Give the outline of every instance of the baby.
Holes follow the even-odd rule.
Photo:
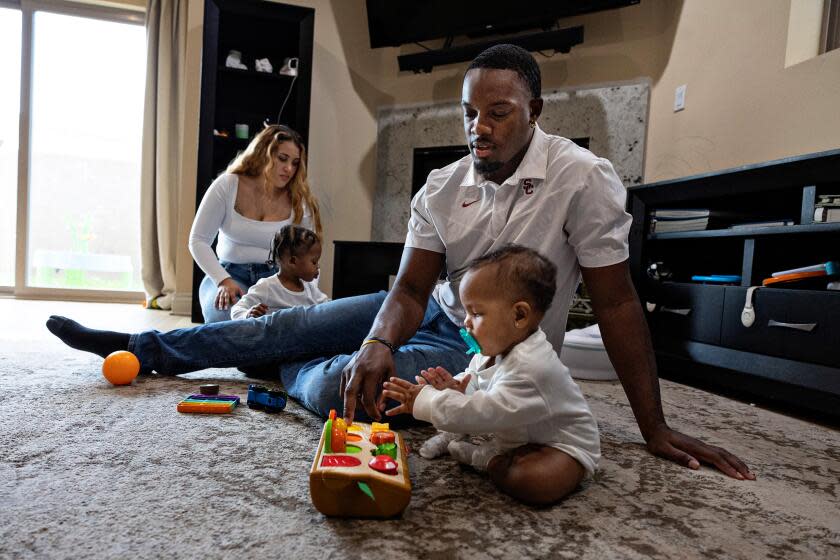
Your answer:
[[[317,235],[309,229],[300,226],[288,225],[276,232],[269,256],[269,263],[276,263],[280,270],[278,274],[259,280],[231,309],[231,318],[235,320],[261,316],[273,313],[279,309],[301,306],[306,306],[329,301],[329,297],[322,293],[313,281],[318,277],[319,271],[318,263],[321,256],[321,244]]]
[[[383,385],[383,395],[401,403],[386,414],[410,413],[418,419],[430,422],[443,432],[430,439],[419,449],[422,456],[432,458],[447,451],[458,461],[489,472],[491,478],[502,490],[527,503],[542,504],[557,501],[575,488],[586,474],[593,474],[601,457],[597,424],[581,392],[539,326],[554,297],[556,267],[536,251],[516,245],[509,245],[473,261],[461,281],[459,292],[466,313],[465,328],[481,348],[464,371],[454,377],[442,368],[424,370],[415,384],[393,377]],[[479,444],[468,441],[465,434],[477,435],[490,434],[491,438]]]

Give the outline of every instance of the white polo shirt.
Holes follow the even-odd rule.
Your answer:
[[[551,260],[558,267],[557,290],[554,300],[541,325],[553,347],[559,352],[562,345],[569,307],[580,279],[580,267],[602,267],[622,262],[628,258],[628,235],[632,219],[625,210],[626,190],[608,160],[598,157],[565,138],[546,134],[537,126],[525,156],[516,171],[501,186],[485,179],[473,168],[471,155],[429,174],[426,184],[413,198],[406,242],[406,246],[444,253],[446,257],[447,280],[436,286],[433,296],[454,323],[463,327],[465,313],[458,294],[459,282],[471,261],[511,242],[534,249]]]

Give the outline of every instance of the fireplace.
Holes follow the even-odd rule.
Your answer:
[[[467,146],[463,145],[456,145],[454,146],[428,147],[414,148],[413,153],[412,178],[411,199],[423,187],[430,172],[436,169],[440,169],[456,161],[469,154],[469,150]]]

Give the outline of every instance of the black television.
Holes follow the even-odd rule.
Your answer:
[[[422,41],[459,35],[467,35],[473,37],[517,32],[526,29],[550,29],[559,18],[639,4],[640,0],[527,0],[517,3],[495,0],[366,0],[370,44],[371,48],[395,46]]]

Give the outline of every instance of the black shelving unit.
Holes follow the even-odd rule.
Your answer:
[[[334,299],[372,293],[382,290],[389,290],[389,279],[398,272],[404,245],[404,243],[384,242],[334,241],[333,294]]]
[[[748,327],[741,319],[749,287],[760,285],[774,272],[840,259],[840,223],[813,223],[815,201],[819,195],[840,192],[840,149],[631,188],[627,205],[634,218],[630,238],[630,271],[646,311],[661,376],[743,397],[766,402],[840,421],[840,291],[828,290],[826,277],[797,284],[758,288],[751,296],[756,321]],[[730,229],[723,224],[719,229],[651,233],[651,216],[655,210],[700,209],[724,212],[742,223],[775,218],[793,220],[793,225]],[[692,275],[741,275],[739,285],[717,285],[692,282]],[[663,262],[671,275],[665,279],[653,279],[647,272],[649,264]]]
[[[261,130],[264,121],[277,122],[281,104],[289,96],[279,121],[298,131],[308,145],[314,23],[314,9],[258,0],[205,0],[202,67],[201,104],[199,129],[196,209],[211,183],[251,140],[235,138],[235,124],[248,124],[250,138]],[[195,264],[193,274],[192,321],[201,323],[203,319],[198,298],[198,288],[204,274]],[[297,79],[277,73],[286,57],[299,58]],[[226,67],[224,62],[231,50],[240,51],[247,70]],[[255,71],[255,59],[268,58],[273,66],[272,74]],[[228,137],[214,136],[214,130],[228,132]]]

